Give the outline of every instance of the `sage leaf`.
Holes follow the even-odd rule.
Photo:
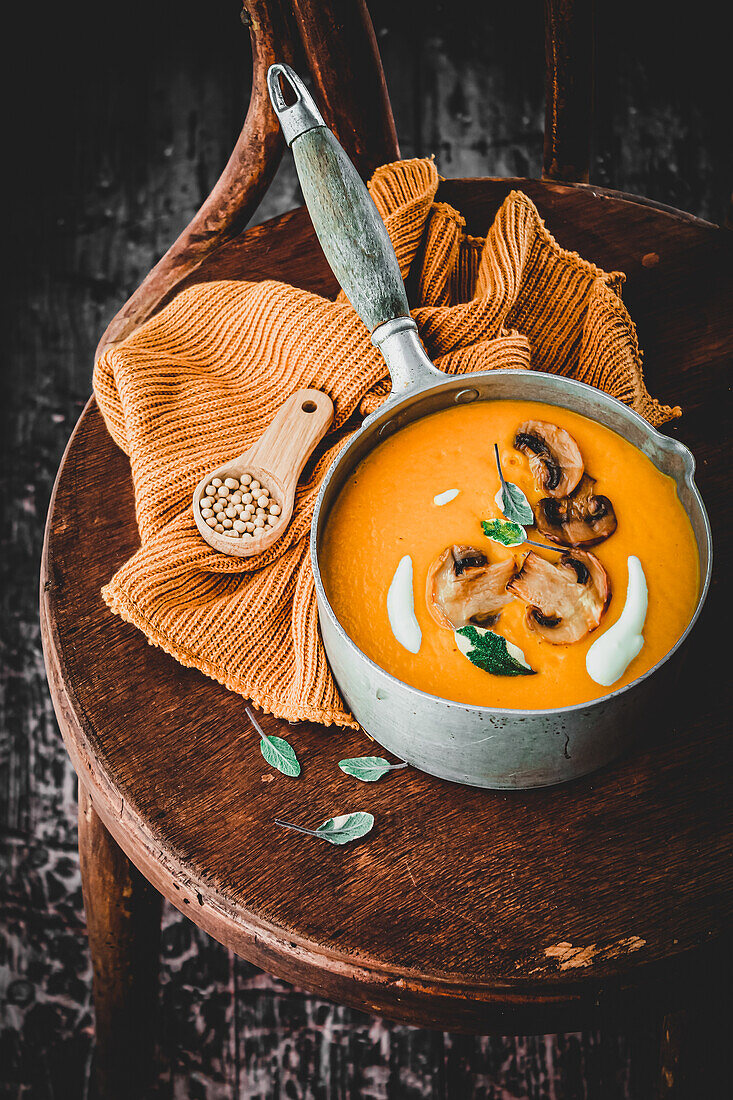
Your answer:
[[[535,674],[535,670],[529,666],[521,649],[494,632],[488,629],[469,624],[453,632],[459,649],[473,664],[492,675],[503,676],[511,676]]]
[[[329,819],[316,829],[309,829],[283,820],[275,819],[276,824],[303,834],[326,840],[330,843],[340,845],[348,843],[365,835],[371,830],[374,824],[374,817],[371,813],[358,811],[350,813]]]
[[[262,739],[260,745],[262,755],[269,764],[287,776],[296,777],[300,775],[301,767],[294,750],[286,740],[277,736],[269,736],[265,735]]]
[[[374,816],[370,813],[360,811],[338,816],[327,820],[316,831],[317,835],[327,840],[331,843],[341,845],[360,838],[370,832],[374,824]]]
[[[506,518],[512,522],[524,525],[532,525],[534,521],[534,515],[530,504],[520,487],[512,483],[504,482],[500,491],[502,500],[500,507]]]
[[[249,707],[244,709],[253,726],[260,736],[260,747],[262,755],[267,763],[289,777],[296,777],[300,775],[301,767],[295,752],[290,744],[284,739],[278,736],[266,735]]]
[[[375,782],[388,772],[408,767],[406,763],[391,764],[386,759],[378,757],[361,757],[341,760],[338,765],[343,772],[365,782]]]
[[[495,455],[501,486],[495,498],[497,505],[509,521],[519,524],[529,526],[534,524],[534,516],[532,508],[527,498],[521,488],[515,484],[507,482],[504,478],[499,455],[498,446],[495,442],[494,447]]]
[[[526,529],[518,523],[497,519],[482,520],[481,523],[484,534],[490,539],[506,547],[521,545],[526,541]]]

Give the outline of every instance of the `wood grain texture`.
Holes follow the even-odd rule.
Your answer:
[[[95,1025],[95,1053],[92,1073],[91,1100],[121,1100],[148,1095],[158,1077],[155,1057],[157,1033],[158,965],[160,940],[161,898],[127,858],[100,822],[89,793],[82,787],[79,793],[79,851],[87,931],[92,958]]]
[[[543,178],[567,182],[588,183],[590,171],[593,105],[594,55],[594,16],[595,0],[545,0],[545,114]]]
[[[327,124],[334,132],[364,180],[368,179],[377,166],[399,159],[400,153],[391,105],[373,25],[365,0],[290,0],[314,81],[316,97]]]
[[[337,1000],[400,1019],[449,1029],[518,1032],[574,1026],[589,1013],[607,1017],[687,992],[703,979],[702,968],[729,928],[733,892],[724,777],[718,765],[728,751],[718,669],[690,649],[688,674],[701,693],[694,700],[674,697],[659,714],[651,745],[619,766],[557,790],[510,794],[465,790],[409,771],[369,789],[368,800],[378,824],[366,843],[334,856],[303,839],[272,831],[275,815],[298,822],[364,806],[365,793],[335,769],[335,760],[364,751],[360,736],[262,719],[266,732],[286,733],[304,766],[302,778],[263,783],[261,760],[241,700],[149,647],[133,629],[108,614],[98,589],[136,543],[126,460],[114,449],[92,403],[76,429],[59,476],[47,530],[42,611],[51,688],[68,749],[108,828],[153,884],[208,931],[260,967]],[[548,194],[574,226],[574,244],[589,259],[603,263],[615,253],[642,301],[648,233],[666,256],[653,302],[666,316],[676,288],[694,296],[698,267],[690,266],[690,251],[701,248],[718,295],[729,294],[724,278],[732,243],[716,231],[637,204],[548,185]],[[700,372],[706,351],[695,335],[663,364],[673,395],[703,402],[731,348],[729,331],[715,327],[725,302],[713,296],[706,313],[709,382]],[[712,514],[719,553],[723,548],[721,433],[708,403],[704,431],[696,435],[691,420],[680,435],[704,461],[699,482]],[[261,254],[261,236],[271,231],[267,256],[289,280],[310,287],[320,259],[313,240],[294,257],[276,223],[253,232],[252,251]],[[501,199],[510,183],[453,181],[471,226]],[[545,208],[539,183],[533,193],[552,230],[563,236],[551,202]],[[701,631],[714,630],[722,612],[714,590]],[[246,263],[247,235],[238,244],[239,274],[255,274]],[[113,485],[118,508],[106,515],[100,503]],[[95,517],[96,546],[83,535],[87,515]],[[154,727],[139,718],[140,699],[155,717]]]
[[[249,26],[252,49],[252,95],[242,130],[226,166],[208,197],[189,224],[147,276],[119,313],[113,319],[100,340],[96,355],[100,354],[108,345],[118,343],[143,323],[157,308],[161,299],[223,242],[242,230],[261,200],[274,176],[284,145],[278,122],[271,109],[265,83],[268,67],[276,61],[291,61],[293,51],[291,28],[282,0],[244,0],[244,22]]]

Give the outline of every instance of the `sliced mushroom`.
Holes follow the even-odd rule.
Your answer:
[[[576,442],[568,432],[552,424],[538,421],[528,421],[519,426],[515,435],[514,447],[527,455],[531,469],[538,486],[553,497],[563,497],[569,495],[579,483],[584,471],[583,458]]]
[[[604,568],[594,555],[580,551],[563,554],[557,563],[550,562],[533,552],[528,553],[519,572],[507,587],[509,592],[521,598],[528,604],[527,625],[552,644],[568,644],[578,641],[597,628],[611,597],[610,583]]]
[[[507,592],[507,585],[516,572],[513,559],[490,564],[483,552],[473,547],[455,545],[446,549],[433,563],[428,571],[426,594],[428,607],[437,624],[450,629],[459,629],[470,622],[485,627],[494,624],[501,609],[513,598]]]
[[[566,546],[588,548],[596,545],[613,534],[617,526],[617,521],[612,503],[607,497],[593,495],[595,479],[584,473],[576,489],[568,496],[560,498],[550,497],[541,499],[535,507],[536,527],[543,536],[555,543]]]

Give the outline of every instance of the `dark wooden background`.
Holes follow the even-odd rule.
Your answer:
[[[45,683],[37,617],[37,574],[44,516],[61,451],[90,389],[93,347],[108,321],[201,203],[229,154],[247,107],[250,51],[236,0],[142,2],[106,5],[80,0],[74,5],[26,6],[19,25],[6,29],[2,365],[2,717],[0,735],[0,1096],[41,1100],[84,1097],[92,1042],[90,976],[76,849],[76,783],[57,730]],[[232,956],[171,909],[164,922],[161,997],[162,1043],[161,1097],[215,1100],[387,1100],[650,1100],[656,1067],[655,1020],[644,1034],[587,1034],[509,1039],[459,1037],[398,1026],[326,1003],[271,978]],[[374,0],[371,5],[404,155],[434,153],[441,173],[450,175],[539,175],[542,154],[543,86],[542,4],[538,1]],[[668,7],[622,1],[598,11],[597,119],[592,183],[644,194],[720,223],[726,218],[731,178],[723,4],[699,3],[678,23]],[[259,222],[299,203],[297,184],[288,158],[254,220]]]

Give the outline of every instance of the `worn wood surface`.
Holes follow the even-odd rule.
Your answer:
[[[154,1086],[157,1075],[155,1060],[157,1032],[158,972],[160,944],[161,897],[130,863],[99,819],[88,790],[79,788],[79,852],[87,931],[92,956],[95,1021],[95,1048],[92,1071],[90,1100],[129,1100],[131,1096],[142,1097]]]
[[[271,183],[283,152],[284,142],[279,126],[271,110],[266,87],[266,72],[275,61],[291,61],[293,53],[293,28],[284,0],[245,0],[241,19],[250,30],[252,57],[252,93],[242,131],[221,175],[194,217],[111,322],[100,339],[97,355],[109,345],[120,342],[153,314],[161,299],[223,242],[236,236],[246,225]]]
[[[3,71],[12,81],[5,141],[14,154],[6,232],[2,378],[3,528],[2,583],[3,686],[0,734],[0,1095],[26,1098],[81,1097],[88,1079],[91,1047],[90,972],[76,848],[76,782],[53,718],[42,667],[36,606],[42,520],[63,447],[89,392],[93,350],[107,323],[201,205],[231,154],[248,102],[249,66],[238,4],[132,3],[114,12],[84,0],[71,8],[17,9],[18,37],[30,50],[11,48]],[[169,905],[164,913],[161,967],[162,1096],[342,1100],[348,1097],[507,1100],[650,1098],[656,1069],[655,1025],[626,1035],[612,1029],[526,1039],[473,1038],[406,1028],[319,1000],[271,978],[230,954]],[[430,3],[397,5],[372,1],[371,7],[404,155],[434,153],[443,175],[540,175],[542,157],[543,30],[536,2],[508,6]],[[702,3],[684,28],[628,1],[599,11],[594,182],[644,194],[718,222],[727,214],[731,175],[724,92],[725,36],[708,32],[721,24],[717,5]],[[299,203],[294,171],[285,159],[254,220],[261,220]],[[646,365],[663,396],[664,363],[648,352]],[[641,333],[643,347],[664,335],[648,324]],[[294,249],[304,228],[294,220]]]
[[[376,167],[399,158],[400,154],[395,124],[373,25],[365,0],[290,0],[313,78],[315,95],[327,125],[331,128],[364,179],[368,179]]]
[[[595,0],[545,0],[545,119],[543,165],[543,178],[569,182],[588,183],[590,171],[593,107],[594,14]]]

